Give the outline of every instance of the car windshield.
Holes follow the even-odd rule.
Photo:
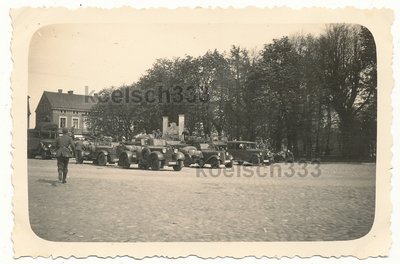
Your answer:
[[[167,144],[166,140],[162,139],[149,139],[149,144],[156,146],[166,146]],[[151,142],[152,141],[154,142]]]
[[[256,144],[254,143],[240,143],[237,145],[237,149],[243,149],[241,150],[252,149],[256,149]]]
[[[215,145],[215,148],[218,150],[222,150],[220,151],[227,150],[227,145]]]
[[[184,147],[183,149],[190,150],[190,151],[195,150],[197,150],[197,148],[193,146],[186,146],[188,147]]]
[[[215,150],[215,148],[212,144],[206,143],[200,143],[199,145],[201,150],[206,150],[208,149]]]
[[[145,138],[140,138],[142,139],[137,139],[136,142],[142,144],[140,145],[155,146],[167,146],[167,141],[163,139]]]
[[[111,146],[112,144],[112,142],[108,141],[97,141],[96,140],[95,145],[100,146]]]

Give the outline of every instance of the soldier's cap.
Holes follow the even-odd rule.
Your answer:
[[[63,135],[64,134],[68,133],[68,129],[67,128],[63,128],[62,131]]]

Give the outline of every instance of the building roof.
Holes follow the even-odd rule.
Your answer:
[[[75,94],[71,93],[54,92],[44,91],[42,96],[46,96],[48,100],[51,105],[52,109],[71,109],[82,110],[87,111],[85,110],[90,110],[91,108],[95,103],[92,96]]]

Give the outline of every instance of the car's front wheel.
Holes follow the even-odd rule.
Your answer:
[[[42,151],[41,153],[41,157],[43,160],[47,159],[47,155],[45,151]]]
[[[203,159],[199,159],[197,163],[198,163],[199,167],[202,168],[204,167],[205,163]]]
[[[107,158],[105,154],[101,152],[102,153],[99,153],[97,160],[97,165],[101,166],[105,166],[107,163]]]
[[[119,165],[125,169],[128,169],[130,167],[131,163],[130,163],[127,155],[122,155],[119,160],[118,165]]]
[[[184,165],[185,167],[189,167],[191,164],[191,159],[189,155],[185,155]]]
[[[210,162],[211,168],[219,168],[220,162],[217,158],[212,158]]]
[[[259,165],[260,163],[260,158],[257,156],[253,156],[251,160],[251,163],[254,165]]]
[[[178,161],[178,164],[173,166],[173,169],[176,171],[181,171],[182,167],[184,166],[184,162],[182,161]]]
[[[151,169],[155,171],[156,171],[160,170],[161,166],[161,162],[158,158],[157,156],[152,156],[150,159]]]

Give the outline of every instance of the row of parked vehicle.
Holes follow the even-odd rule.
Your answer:
[[[77,157],[78,163],[82,163],[86,160],[98,165],[103,166],[116,163],[123,168],[128,168],[133,164],[137,164],[139,168],[146,169],[159,170],[165,167],[171,167],[177,171],[181,170],[183,166],[190,166],[195,165],[200,167],[209,166],[212,168],[218,168],[222,165],[228,168],[232,167],[234,162],[240,164],[250,164],[254,165],[274,163],[274,157],[278,162],[278,157],[276,157],[266,150],[258,149],[255,142],[243,141],[217,141],[191,140],[187,142],[171,141],[144,136],[128,142],[115,143],[108,140],[91,140],[83,142],[83,149],[81,157]],[[55,149],[54,142],[58,135],[56,125],[49,123],[42,123],[38,128],[28,130],[28,157],[33,158],[40,155],[43,160],[55,157]]]
[[[102,166],[115,163],[124,168],[128,168],[133,164],[137,164],[139,168],[146,169],[159,170],[165,167],[172,167],[175,171],[179,171],[185,166],[195,165],[199,167],[203,167],[207,165],[213,168],[218,168],[222,165],[228,168],[232,167],[234,162],[241,164],[250,164],[254,165],[267,164],[273,162],[273,158],[267,151],[258,149],[255,142],[241,141],[215,142],[208,142],[200,140],[189,142],[168,141],[163,139],[157,139],[149,137],[139,138],[133,141],[117,143],[102,141],[98,141],[86,142],[82,155],[78,162],[91,161],[95,164]]]

